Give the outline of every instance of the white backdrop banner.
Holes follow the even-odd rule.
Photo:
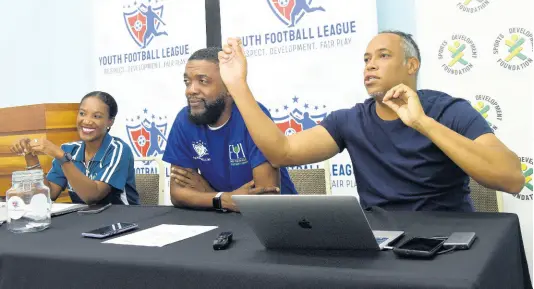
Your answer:
[[[525,247],[530,268],[532,269],[533,236],[533,188],[532,177],[534,165],[532,113],[534,68],[532,13],[534,6],[532,0],[496,1],[482,0],[484,1],[459,0],[455,1],[416,1],[416,18],[417,36],[422,56],[422,69],[420,75],[419,87],[441,90],[455,97],[467,99],[486,119],[498,137],[515,152],[519,155],[525,180],[524,188],[519,195],[503,194],[504,211],[518,214],[520,220]],[[513,13],[501,13],[512,6],[516,8]]]
[[[168,0],[136,0],[122,1],[94,0],[94,34],[96,77],[96,87],[111,94],[118,102],[119,112],[111,133],[129,143],[136,158],[145,157],[161,157],[165,149],[167,136],[177,113],[186,103],[183,75],[186,61],[193,52],[205,46],[206,40],[205,15],[204,1]],[[135,162],[137,173],[157,173],[157,167],[152,163]],[[166,189],[166,201],[170,205],[170,199],[168,191],[169,173],[166,165],[167,184]]]
[[[363,55],[370,39],[377,33],[376,2],[372,0],[365,1],[343,0],[330,1],[322,0],[260,0],[238,1],[221,1],[221,15],[222,37],[224,43],[228,37],[241,37],[249,63],[248,74],[249,84],[258,101],[267,107],[278,127],[288,135],[316,126],[330,111],[354,106],[358,102],[363,102],[367,96],[363,82]],[[348,153],[344,152],[330,160],[333,194],[348,194],[357,195],[356,186]],[[313,164],[296,168],[322,167],[322,164]]]

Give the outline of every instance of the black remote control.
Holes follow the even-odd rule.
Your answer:
[[[227,248],[229,248],[228,247],[232,241],[233,237],[233,234],[230,232],[221,232],[218,237],[214,240],[213,245],[213,249],[216,250],[223,250]]]

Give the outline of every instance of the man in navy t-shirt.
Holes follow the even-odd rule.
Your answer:
[[[254,141],[270,162],[276,165],[296,165],[318,162],[329,158],[346,149],[351,157],[361,203],[364,208],[376,206],[392,210],[474,211],[469,192],[469,176],[486,187],[511,193],[519,193],[525,184],[518,157],[497,139],[483,117],[465,100],[452,97],[444,93],[430,90],[416,90],[416,80],[421,61],[418,47],[409,34],[396,31],[379,33],[369,44],[365,53],[364,83],[371,98],[349,109],[334,111],[318,126],[290,136],[282,134],[255,102],[246,82],[246,61],[240,40],[230,38],[220,54],[220,70],[223,81],[231,94],[243,117]],[[334,82],[326,85],[339,85]]]
[[[188,105],[179,112],[171,129],[163,159],[172,165],[171,199],[174,205],[198,208],[213,208],[221,210],[238,211],[231,199],[231,195],[240,194],[261,194],[268,193],[297,194],[294,186],[290,179],[286,168],[275,169],[266,159],[256,146],[249,134],[243,119],[221,80],[218,65],[218,48],[207,48],[195,52],[188,61],[184,75]],[[259,103],[263,113],[269,115],[268,111]]]

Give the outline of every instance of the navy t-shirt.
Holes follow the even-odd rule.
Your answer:
[[[405,125],[401,120],[385,121],[379,118],[376,112],[376,104],[374,99],[368,99],[363,103],[358,104],[353,108],[334,111],[322,121],[321,125],[326,128],[337,144],[341,152],[346,148],[350,155],[361,203],[364,208],[376,206],[392,210],[429,210],[452,211],[475,211],[469,193],[469,176],[426,137],[415,130]],[[444,93],[431,90],[418,90],[418,94],[425,113],[443,125],[472,140],[484,134],[493,133],[486,121],[466,100],[452,97]]]
[[[267,161],[261,151],[257,148],[250,135],[239,111],[234,102],[230,118],[227,123],[216,129],[203,125],[197,125],[191,122],[188,117],[188,108],[184,107],[178,114],[170,131],[166,148],[162,159],[171,164],[186,168],[199,169],[202,175],[210,184],[212,188],[219,192],[230,192],[253,180],[253,169]],[[280,171],[281,177],[281,194],[298,194],[289,176],[287,169],[282,167]],[[264,112],[269,115],[268,110],[260,104]]]

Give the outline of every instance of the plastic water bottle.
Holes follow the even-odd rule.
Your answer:
[[[7,229],[12,232],[16,233],[35,232],[41,231],[49,227],[51,223],[51,206],[50,191],[48,187],[44,185],[43,181],[44,175],[42,170],[30,170],[26,171],[17,171],[12,174],[12,187],[6,192],[7,216]]]

